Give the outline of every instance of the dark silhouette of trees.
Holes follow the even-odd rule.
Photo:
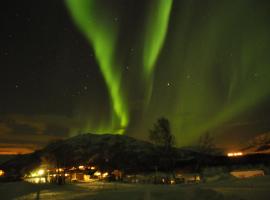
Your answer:
[[[156,123],[154,124],[153,129],[150,130],[149,135],[149,139],[156,145],[160,155],[159,163],[158,165],[168,171],[172,171],[174,167],[174,153],[175,155],[174,149],[175,139],[172,133],[171,134],[170,124],[168,119],[162,117],[158,119]]]
[[[214,137],[208,132],[207,132],[200,137],[196,148],[199,154],[197,160],[196,170],[197,172],[201,172],[204,166],[205,168],[206,166],[206,164],[209,163],[209,159],[212,159],[212,156],[216,156],[221,154],[221,153],[216,146]]]
[[[214,137],[208,132],[206,133],[199,138],[198,146],[198,150],[200,153],[209,155],[216,154],[217,152],[217,146],[216,148]]]
[[[159,118],[155,124],[154,125],[153,129],[150,130],[149,138],[154,144],[165,147],[165,149],[169,149],[172,148],[175,142],[174,137],[171,132],[169,120],[165,118]]]

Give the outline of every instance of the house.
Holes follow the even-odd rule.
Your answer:
[[[231,171],[230,173],[231,175],[237,178],[248,178],[260,176],[264,176],[265,174],[263,170],[255,169],[253,170],[247,170]]]

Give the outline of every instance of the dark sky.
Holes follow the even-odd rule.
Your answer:
[[[23,153],[42,147],[50,141],[86,132],[100,133],[118,133],[131,135],[140,138],[147,138],[148,131],[156,119],[163,116],[169,119],[178,145],[191,145],[203,134],[209,131],[216,139],[218,144],[230,149],[236,148],[246,144],[252,137],[269,131],[270,127],[270,25],[270,2],[266,0],[206,0],[202,1],[182,0],[68,0],[48,0],[44,1],[30,0],[12,0],[2,2],[0,14],[1,18],[0,44],[0,153]]]

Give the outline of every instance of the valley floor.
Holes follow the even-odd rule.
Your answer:
[[[227,180],[210,183],[203,183],[195,185],[145,185],[113,183],[103,183],[99,182],[95,183],[87,183],[69,184],[61,186],[49,184],[43,184],[35,185],[24,182],[0,183],[0,199],[7,200],[74,200],[123,200],[181,200],[258,200],[270,200],[270,176],[241,180]]]

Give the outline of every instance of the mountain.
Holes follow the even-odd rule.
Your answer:
[[[246,165],[252,163],[257,164],[270,159],[267,154],[263,157],[256,154],[248,155],[238,159],[229,159],[228,157],[220,155],[208,155],[194,149],[174,148],[173,157],[169,157],[164,153],[162,148],[145,141],[138,140],[134,138],[124,135],[119,135],[105,134],[101,135],[91,134],[82,134],[64,140],[60,140],[52,142],[42,149],[29,154],[22,155],[18,155],[0,165],[0,169],[4,170],[8,176],[18,178],[32,170],[41,166],[50,168],[55,167],[70,167],[82,165],[94,165],[103,170],[107,170],[120,169],[126,172],[154,172],[158,166],[158,170],[168,170],[168,162],[174,161],[174,167],[180,169],[185,169],[189,171],[198,170],[198,167],[221,166],[225,166]],[[244,152],[268,152],[270,141],[267,134],[251,141]]]
[[[265,133],[258,136],[257,136],[249,141],[247,146],[244,148],[242,150],[244,154],[270,154],[270,133]]]
[[[30,154],[23,155],[19,155],[12,159],[0,165],[0,168],[7,172],[18,174],[23,174],[41,165],[54,166],[68,167],[89,164],[96,165],[107,170],[114,169],[123,169],[126,171],[153,171],[159,163],[160,158],[167,159],[164,155],[161,148],[154,145],[148,142],[139,140],[125,135],[119,135],[105,134],[101,135],[91,134],[82,134],[67,139],[53,142],[49,144],[43,149]],[[175,159],[181,159],[190,160],[199,154],[188,150],[175,149],[174,154]]]
[[[0,164],[1,164],[13,158],[15,156],[13,155],[0,155]]]
[[[54,155],[57,159],[60,165],[69,165],[69,166],[81,164],[85,164],[89,163],[98,164],[102,166],[107,166],[115,168],[128,167],[128,168],[133,166],[136,167],[141,166],[142,162],[148,161],[149,163],[149,158],[156,158],[156,147],[150,143],[144,141],[138,140],[128,136],[122,135],[116,135],[106,134],[102,135],[90,134],[83,134],[68,139],[63,141],[58,141],[50,144],[42,150],[41,154],[46,157],[48,155]]]

